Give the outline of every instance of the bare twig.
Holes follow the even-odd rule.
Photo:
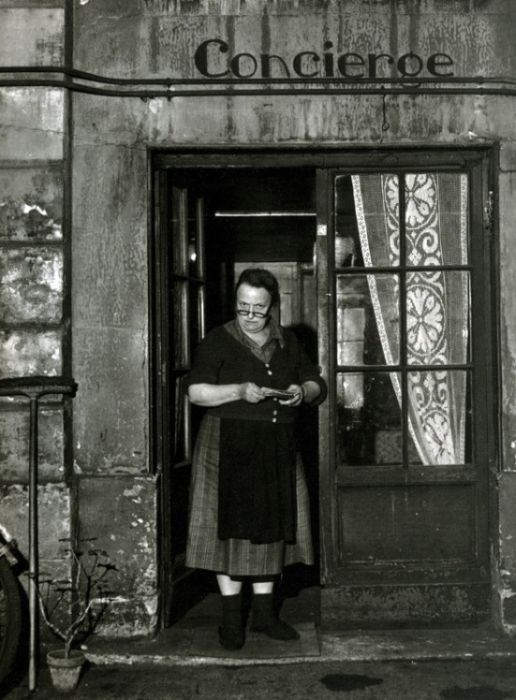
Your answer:
[[[84,554],[71,548],[67,551],[72,567],[70,578],[65,580],[47,578],[39,582],[37,589],[38,600],[42,618],[50,630],[65,643],[65,657],[69,656],[71,647],[77,635],[81,631],[87,635],[93,631],[107,605],[112,601],[106,594],[106,590],[103,580],[109,572],[116,571],[116,567],[109,563],[107,552],[91,549],[87,552],[89,567],[81,558]],[[65,602],[70,604],[68,610],[71,622],[66,628],[60,627],[53,619]],[[94,615],[93,613],[94,606],[100,606]],[[106,563],[101,562],[101,557],[106,557]],[[88,618],[88,626],[83,625]],[[92,596],[94,592],[98,592],[96,596]],[[72,597],[70,601],[67,593]]]

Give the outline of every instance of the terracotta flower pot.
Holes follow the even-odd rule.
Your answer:
[[[69,692],[73,690],[77,687],[80,675],[85,659],[84,654],[78,650],[71,650],[68,658],[66,658],[62,649],[52,650],[47,653],[47,660],[53,685],[56,690],[62,692]]]

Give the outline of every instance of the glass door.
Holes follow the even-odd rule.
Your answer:
[[[321,511],[324,515],[322,561],[327,616],[343,616],[358,623],[384,621],[400,623],[456,619],[466,621],[488,615],[488,583],[487,478],[493,447],[492,421],[485,399],[492,387],[489,321],[490,310],[489,241],[481,218],[486,170],[478,160],[459,167],[410,164],[376,172],[366,169],[322,171],[318,180],[326,195],[320,196],[319,294],[323,324],[319,337],[329,339],[325,360],[331,385],[330,399],[322,410],[321,435],[329,435],[321,456]]]
[[[166,627],[184,613],[196,596],[193,572],[184,566],[187,530],[189,493],[193,439],[192,408],[183,389],[183,378],[191,368],[193,351],[205,333],[205,291],[206,287],[204,198],[191,187],[169,177],[166,172],[161,172],[159,217],[156,216],[159,235],[160,254],[156,257],[160,262],[158,281],[160,285],[159,329],[156,363],[159,363],[158,377],[160,385],[155,392],[155,409],[161,420],[157,433],[156,457],[161,480],[161,585],[163,606],[162,621]]]

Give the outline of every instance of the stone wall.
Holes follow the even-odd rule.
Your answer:
[[[104,630],[124,636],[151,630],[156,622],[157,602],[155,480],[118,480],[88,481],[88,466],[80,455],[91,453],[90,471],[108,465],[110,475],[147,474],[145,434],[147,411],[144,395],[146,343],[145,323],[134,341],[130,334],[116,331],[123,325],[127,292],[135,288],[134,280],[126,277],[127,289],[118,290],[120,265],[128,238],[119,235],[118,252],[113,249],[113,236],[96,262],[96,271],[89,276],[76,311],[74,346],[82,356],[72,368],[70,309],[72,250],[76,260],[77,285],[80,290],[89,249],[80,247],[80,234],[88,219],[77,225],[77,244],[71,224],[68,131],[71,95],[60,87],[0,87],[0,378],[42,375],[78,375],[76,462],[69,458],[72,424],[60,398],[50,396],[42,402],[39,419],[39,483],[40,571],[66,575],[69,565],[64,538],[95,538],[104,546],[117,570],[113,587],[118,598],[104,622]],[[65,47],[65,2],[40,2],[12,3],[0,0],[0,64],[7,66],[63,66]],[[23,555],[28,556],[28,503],[27,499],[29,420],[28,406],[23,399],[0,400],[0,486],[2,523],[16,537]],[[113,333],[119,348],[117,359],[102,366],[88,361],[88,357],[104,357],[103,348],[112,346],[113,336],[95,330],[97,274],[111,260],[111,267],[103,276],[111,290],[102,289],[110,298],[105,315],[113,314]],[[130,390],[124,364],[135,360],[139,368],[137,384]],[[145,250],[132,247],[134,261],[145,258]],[[103,455],[118,450],[115,467]],[[117,429],[130,414],[133,422],[125,431]],[[145,275],[138,286],[145,304]],[[125,448],[137,433],[129,458]],[[95,222],[95,235],[99,244],[102,233]],[[124,394],[118,402],[119,386],[124,386]],[[106,217],[106,232],[114,229]]]
[[[502,300],[500,314],[502,334],[503,439],[502,494],[499,513],[500,541],[494,545],[494,562],[500,545],[503,565],[493,571],[497,587],[496,614],[509,631],[516,622],[513,600],[516,568],[512,519],[515,403],[513,398],[516,376],[510,357],[516,352],[510,331],[515,317],[512,265],[508,250],[513,244],[514,140],[513,98],[497,96],[389,96],[384,100],[387,128],[384,132],[381,96],[321,96],[173,97],[169,99],[134,99],[74,96],[74,229],[76,237],[74,268],[81,267],[81,277],[74,291],[74,333],[78,338],[79,308],[84,302],[86,288],[106,250],[116,253],[122,272],[114,305],[107,304],[114,291],[107,279],[113,262],[107,263],[88,309],[101,339],[101,355],[80,344],[75,346],[74,367],[104,367],[118,357],[121,336],[128,333],[133,340],[121,362],[132,381],[104,388],[121,419],[121,434],[132,432],[130,441],[124,441],[123,464],[134,471],[139,470],[133,452],[141,449],[144,425],[133,431],[135,392],[140,392],[140,409],[135,413],[144,419],[145,403],[145,330],[148,312],[143,281],[146,275],[147,197],[145,185],[145,156],[147,148],[210,145],[338,144],[344,146],[458,144],[501,142],[500,195],[500,239],[502,266]],[[119,77],[199,77],[192,57],[201,42],[218,37],[228,46],[228,57],[242,52],[291,56],[302,50],[320,52],[329,40],[336,55],[346,51],[364,55],[371,51],[398,56],[411,50],[424,56],[441,51],[453,56],[455,76],[514,76],[516,65],[515,45],[512,36],[516,7],[502,0],[441,2],[437,0],[415,2],[360,0],[344,2],[238,2],[205,1],[186,3],[158,0],[120,2],[87,2],[75,12],[75,65],[82,69]],[[98,438],[76,453],[81,466],[101,472],[120,467],[120,448],[116,441],[104,450],[101,443],[102,427],[96,424]],[[79,413],[90,414],[94,393],[88,391],[80,398]],[[220,54],[217,70],[227,70],[229,58]],[[125,290],[129,279],[133,283],[124,305],[119,296]],[[87,428],[78,415],[78,436]],[[241,69],[251,71],[253,65],[242,61]],[[128,248],[119,244],[123,238],[132,242]]]
[[[499,593],[494,605],[507,631],[516,630],[516,526],[513,515],[516,492],[516,295],[511,253],[515,239],[516,163],[514,98],[494,95],[402,95],[385,97],[387,130],[383,130],[382,96],[199,96],[150,99],[89,95],[48,87],[1,87],[0,96],[0,376],[72,373],[79,384],[70,431],[74,463],[65,463],[64,416],[60,402],[50,402],[42,412],[41,439],[42,520],[51,518],[46,506],[60,499],[63,529],[86,537],[98,536],[119,567],[117,617],[109,619],[107,630],[126,635],[151,630],[157,619],[156,487],[149,458],[148,339],[148,149],[216,145],[420,145],[500,142],[499,203],[502,458],[501,473],[495,476],[500,488],[499,520],[501,560],[494,573]],[[515,4],[509,0],[309,0],[300,4],[297,0],[191,0],[72,0],[74,68],[116,78],[199,77],[192,57],[201,42],[218,37],[225,41],[232,56],[239,52],[291,56],[303,50],[321,53],[327,41],[335,52],[404,54],[412,50],[422,56],[444,51],[453,57],[456,76],[514,76],[516,71]],[[0,64],[61,65],[64,53],[65,2],[0,2]],[[23,499],[27,465],[27,411],[19,401],[3,401],[0,407],[0,484],[4,498]],[[2,513],[23,543],[23,519],[10,515],[12,500],[2,500]],[[69,156],[72,176],[66,176]],[[74,129],[68,133],[68,114]]]
[[[68,322],[65,311],[65,282],[64,263],[68,232],[63,229],[64,179],[65,96],[60,89],[13,86],[0,88],[0,378],[33,375],[62,375],[66,366],[65,351]],[[50,571],[64,576],[69,568],[61,538],[70,536],[71,493],[65,479],[64,438],[65,411],[60,397],[47,397],[40,412],[39,471],[40,484],[39,491],[40,571]],[[63,60],[64,40],[64,13],[63,2],[37,4],[0,2],[0,64],[8,66],[60,66]],[[27,497],[29,421],[28,405],[25,400],[4,398],[0,402],[0,476],[1,522],[16,538],[23,554],[28,555],[28,501]]]

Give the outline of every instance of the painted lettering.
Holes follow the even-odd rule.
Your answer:
[[[218,49],[218,53],[228,53],[229,48],[227,43],[219,39],[212,39],[203,42],[197,49],[194,55],[194,62],[197,69],[200,73],[206,77],[223,77],[228,75],[230,71],[228,70],[217,73],[209,72],[209,63],[210,53],[209,49],[211,45],[220,47]]]
[[[398,59],[397,66],[402,77],[415,77],[420,74],[424,66],[422,59],[416,54],[410,52],[403,55]],[[413,66],[412,72],[409,68],[410,64]]]
[[[383,59],[387,59],[387,64],[391,65],[395,62],[392,56],[388,54],[373,54],[369,53],[368,56],[368,68],[369,66],[368,75],[369,78],[374,78],[378,77],[376,71],[378,62]]]
[[[310,57],[312,62],[316,64],[320,61],[320,57],[316,53],[309,51],[299,52],[294,58],[293,61],[293,66],[294,70],[298,76],[307,78],[312,77],[319,75],[319,70],[318,68],[310,72],[303,72],[303,60],[305,56]]]
[[[280,55],[263,53],[256,56],[248,51],[231,55],[228,43],[218,38],[213,38],[202,42],[195,51],[194,58],[195,68],[206,78],[222,78],[227,76],[239,79],[283,77],[289,78],[293,75],[307,80],[315,77],[359,79],[365,78],[374,79],[384,77],[416,78],[426,71],[432,77],[450,77],[454,75],[453,69],[454,61],[448,54],[440,52],[434,53],[426,59],[411,50],[397,57],[387,53],[368,53],[364,55],[352,51],[339,53],[334,51],[334,44],[330,41],[324,41],[322,54],[312,50],[300,51],[290,59]]]
[[[326,41],[323,47],[325,52],[323,55],[325,75],[327,77],[334,77],[334,56],[332,53],[328,53],[333,47],[333,43],[330,41]]]
[[[241,78],[250,78],[254,76],[258,68],[258,63],[252,54],[246,53],[235,54],[230,63],[231,70],[236,77]],[[243,59],[244,67],[247,63],[247,66],[251,65],[250,71],[246,73],[247,72],[242,72],[241,65]]]
[[[439,72],[437,68],[445,67],[449,67],[453,66],[453,59],[449,55],[442,53],[437,53],[432,55],[428,59],[427,64],[427,68],[430,73],[435,76],[442,77],[450,77],[454,75],[453,71],[443,72]]]
[[[260,58],[261,60],[261,69],[262,77],[266,78],[271,77],[271,64],[273,61],[278,62],[281,68],[284,72],[285,77],[290,77],[290,72],[288,66],[283,58],[277,55],[271,54],[261,54]]]
[[[340,72],[343,77],[356,78],[364,77],[365,60],[358,54],[352,52],[343,54],[337,59],[337,65]],[[360,71],[355,71],[358,67]]]

